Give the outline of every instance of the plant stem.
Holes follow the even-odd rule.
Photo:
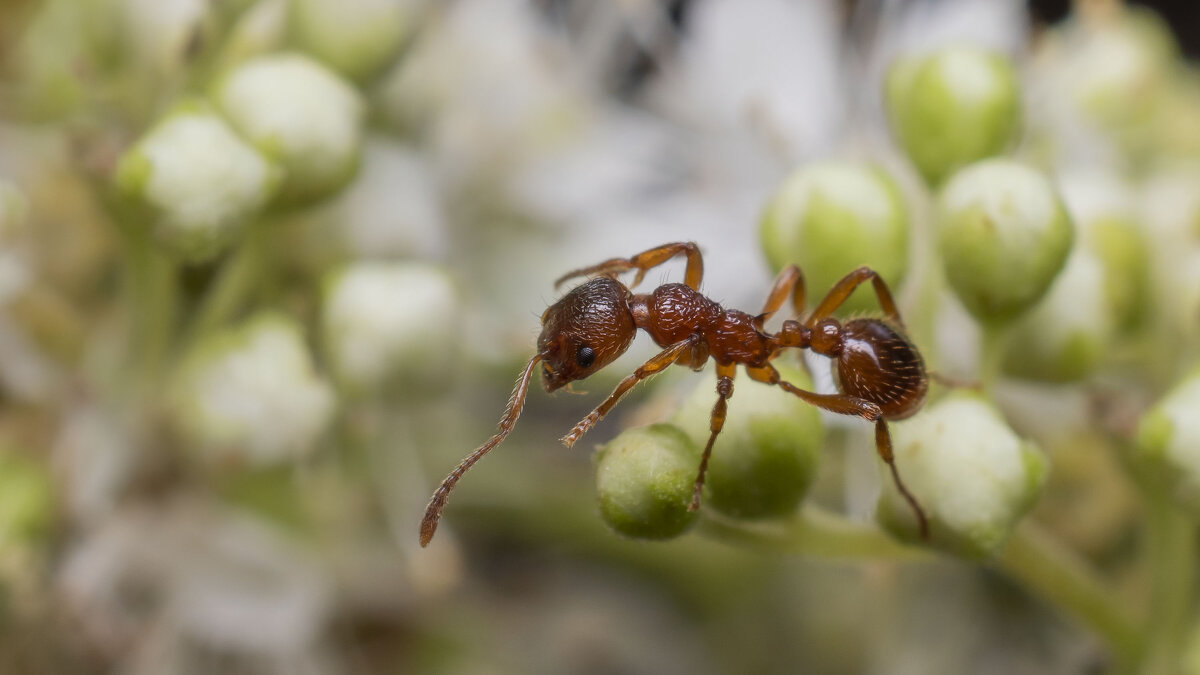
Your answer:
[[[1010,323],[982,323],[979,363],[978,381],[984,392],[992,392],[1002,370],[1003,360],[1010,333]]]
[[[1142,654],[1144,638],[1136,623],[1095,570],[1056,540],[1033,523],[1027,522],[1014,532],[998,559],[999,566],[1031,592],[1056,606],[1094,631],[1107,643],[1113,654],[1117,672],[1128,672]]]
[[[273,224],[268,222],[257,222],[250,227],[234,252],[223,264],[216,279],[206,293],[188,331],[187,344],[192,346],[214,329],[228,323],[243,306],[247,297],[259,281],[266,238],[264,231]]]
[[[170,344],[175,321],[177,288],[174,263],[160,253],[145,231],[126,228],[123,233],[126,264],[124,286],[129,323],[127,363],[143,384],[149,384],[161,373]]]
[[[1197,561],[1196,542],[1189,520],[1164,496],[1148,489],[1144,490],[1147,506],[1147,538],[1150,579],[1150,606],[1147,621],[1147,644],[1145,661],[1140,672],[1146,675],[1168,675],[1181,671],[1180,662],[1193,594]]]
[[[794,517],[787,520],[762,523],[750,523],[728,519],[709,513],[699,523],[700,532],[706,536],[731,544],[767,551],[845,559],[902,560],[929,559],[929,554],[921,549],[909,546],[894,539],[876,527],[859,525],[814,507],[805,507]]]

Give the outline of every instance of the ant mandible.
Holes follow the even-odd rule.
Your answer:
[[[718,398],[710,416],[710,435],[701,458],[689,510],[698,510],[707,465],[714,442],[723,428],[737,365],[742,365],[750,379],[778,386],[822,410],[861,417],[875,424],[875,448],[890,470],[896,486],[916,515],[922,538],[928,538],[928,523],[924,511],[902,481],[895,464],[887,420],[903,419],[920,410],[929,384],[920,352],[902,335],[903,326],[890,290],[878,274],[864,265],[838,281],[804,321],[787,319],[776,334],[765,333],[764,324],[791,297],[796,317],[804,316],[805,288],[801,271],[793,264],[780,271],[760,314],[753,316],[739,310],[728,310],[698,292],[704,267],[699,247],[693,242],[668,243],[627,258],[617,258],[566,273],[556,281],[556,287],[572,277],[593,276],[544,311],[537,349],[515,385],[497,433],[454,468],[432,495],[420,527],[420,544],[425,547],[434,535],[448,495],[465,472],[510,433],[520,415],[531,379],[540,361],[542,385],[549,393],[600,370],[627,350],[639,328],[647,332],[663,350],[619,382],[613,393],[560,440],[570,448],[638,383],[676,363],[698,370],[711,358],[716,361]],[[804,390],[782,379],[769,361],[790,348],[810,349],[835,361],[839,394],[822,394]],[[886,319],[858,318],[841,323],[831,316],[857,287],[870,279]],[[632,293],[647,271],[681,254],[686,256],[685,284],[665,283],[647,294]],[[616,280],[620,273],[637,270],[629,287]]]

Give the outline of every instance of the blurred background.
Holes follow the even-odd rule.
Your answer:
[[[764,210],[789,173],[818,162],[870,162],[894,180],[915,243],[894,262],[921,280],[935,194],[890,132],[884,83],[894,59],[961,44],[1003,55],[1020,80],[1022,132],[1008,147],[1059,185],[1075,221],[1114,200],[1144,231],[1153,259],[1140,263],[1148,327],[1098,345],[1086,365],[1048,384],[1011,372],[994,396],[1016,432],[1039,443],[1054,467],[1030,520],[1072,560],[1066,566],[1112,603],[1156,598],[1141,496],[1120,455],[1140,417],[1195,360],[1200,329],[1200,70],[1200,5],[1180,2],[953,0],[352,0],[4,0],[0,5],[0,673],[1091,673],[1140,671],[1092,625],[1030,590],[1016,560],[968,560],[908,546],[807,548],[787,521],[745,525],[706,512],[692,531],[666,542],[637,541],[611,531],[598,514],[592,450],[627,428],[667,419],[691,389],[712,390],[712,373],[671,372],[640,388],[571,451],[556,440],[655,349],[643,335],[627,355],[566,395],[531,390],[522,420],[508,440],[461,481],[431,546],[419,547],[416,528],[430,493],[449,469],[493,432],[562,272],[671,241],[695,240],[705,254],[704,292],[727,307],[757,310],[778,267],[759,232]],[[871,521],[880,481],[867,426],[827,417],[811,502],[873,542],[884,536]],[[979,363],[979,330],[953,302],[942,318],[917,323],[913,337],[938,371],[970,381]],[[1141,672],[1200,672],[1200,634],[1187,584],[1166,657]],[[924,315],[922,284],[895,279],[902,311]],[[1183,560],[1195,560],[1195,519],[1176,523]],[[682,279],[680,262],[650,271],[642,288]]]

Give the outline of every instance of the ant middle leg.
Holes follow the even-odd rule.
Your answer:
[[[677,242],[662,245],[637,254],[629,258],[613,258],[592,266],[573,270],[565,274],[555,281],[556,288],[568,279],[581,276],[613,275],[632,270],[638,270],[634,280],[629,286],[636,287],[642,280],[647,271],[664,263],[680,254],[686,255],[685,283],[693,290],[698,290],[703,276],[703,262],[699,247],[693,242]]]
[[[688,507],[688,511],[697,511],[700,505],[702,489],[705,481],[707,467],[714,443],[723,428],[727,412],[727,402],[733,392],[733,378],[736,373],[736,366],[732,364],[717,366],[718,380],[716,390],[718,394],[718,399],[712,411],[710,422],[710,435],[702,454],[697,476],[695,481],[692,499]]]
[[[670,346],[646,362],[633,373],[620,381],[608,398],[571,429],[560,441],[569,449],[592,427],[602,418],[638,383],[667,368],[699,342],[699,336],[695,334]]]
[[[887,318],[903,329],[903,324],[893,297],[887,285],[879,275],[869,267],[863,266],[853,271],[837,282],[820,303],[805,323],[809,328],[813,328],[820,321],[828,317],[842,305],[859,285],[870,279],[882,310]]]
[[[746,368],[751,378],[761,382],[776,385],[807,402],[824,410],[840,414],[860,416],[875,424],[875,437],[877,453],[888,466],[896,487],[913,511],[917,519],[921,538],[928,539],[929,533],[927,518],[923,509],[904,483],[895,464],[889,429],[880,409],[876,404],[843,393],[835,394],[820,394],[802,389],[786,381],[782,380],[778,372],[773,366],[768,365],[760,368]]]

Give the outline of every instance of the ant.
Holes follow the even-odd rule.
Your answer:
[[[813,405],[835,413],[860,416],[875,424],[876,451],[889,467],[896,487],[915,513],[922,538],[929,538],[926,514],[904,484],[896,468],[887,420],[901,420],[919,411],[929,387],[923,360],[915,346],[902,334],[903,326],[890,290],[877,273],[864,265],[837,282],[806,320],[787,319],[775,335],[764,331],[764,323],[791,297],[796,318],[805,314],[805,286],[800,268],[790,264],[779,273],[760,314],[753,316],[741,311],[725,309],[699,292],[704,267],[700,251],[693,241],[660,245],[629,258],[615,258],[562,275],[555,286],[575,277],[590,277],[544,311],[537,349],[517,381],[496,434],[454,468],[434,492],[421,523],[420,542],[423,547],[432,539],[450,491],[470,467],[507,437],[521,413],[529,384],[540,362],[542,385],[549,393],[600,370],[626,351],[640,328],[664,349],[618,383],[613,393],[560,440],[570,448],[637,384],[676,363],[699,371],[711,357],[716,361],[717,399],[710,418],[710,435],[702,455],[689,509],[694,512],[699,506],[708,461],[715,441],[723,427],[737,366],[742,365],[750,379],[778,386]],[[769,361],[790,348],[807,349],[835,360],[839,394],[822,394],[804,390],[782,379]],[[885,318],[855,318],[842,323],[831,317],[859,285],[870,279]],[[632,293],[648,271],[679,255],[686,256],[685,283],[665,283],[647,294]],[[617,280],[618,274],[636,269],[634,281],[629,287]]]

